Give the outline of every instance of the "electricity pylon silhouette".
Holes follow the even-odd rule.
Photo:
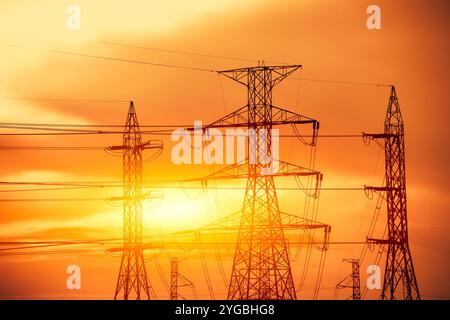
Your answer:
[[[178,269],[180,260],[177,258],[173,258],[170,260],[171,264],[171,278],[170,295],[170,299],[173,300],[177,300],[180,296],[178,289],[181,287],[191,287],[193,293],[194,299],[197,299],[197,296],[194,284],[189,280],[187,278],[180,274]]]
[[[352,300],[359,300],[361,299],[360,276],[360,270],[359,259],[344,259],[344,262],[348,262],[351,263],[352,269],[352,273],[344,279],[338,283],[336,287],[335,297],[336,299],[337,290],[347,288],[351,288],[352,290],[352,294],[351,296]]]
[[[123,145],[108,148],[108,150],[115,151],[123,151],[123,157],[123,233],[124,243],[120,269],[114,297],[116,300],[123,291],[123,300],[134,299],[150,299],[149,284],[143,256],[142,239],[142,202],[143,198],[142,185],[142,153],[143,149],[156,148],[149,142],[142,143],[141,134],[139,125],[133,102],[131,100],[130,104],[123,135]]]
[[[229,70],[219,73],[247,87],[247,105],[205,127],[205,128],[242,127],[248,127],[248,163],[233,165],[216,174],[217,178],[237,177],[245,175],[247,182],[236,248],[233,263],[230,283],[228,291],[228,300],[249,299],[267,300],[296,299],[296,295],[289,256],[274,181],[274,176],[300,175],[314,175],[321,180],[321,174],[307,169],[279,161],[279,170],[274,170],[274,160],[272,152],[273,143],[272,126],[288,124],[310,124],[313,128],[312,143],[314,145],[319,122],[310,118],[276,107],[272,105],[272,89],[284,79],[301,67],[300,65],[284,66],[261,66]]]
[[[366,189],[381,192],[386,192],[387,210],[387,221],[388,239],[368,239],[368,241],[375,243],[388,245],[383,285],[381,295],[381,299],[386,300],[395,300],[399,299],[408,300],[416,300],[420,299],[420,295],[414,270],[411,253],[409,247],[407,219],[406,186],[404,132],[404,126],[395,87],[392,85],[389,102],[385,121],[383,134],[364,134],[365,139],[383,139],[385,152],[385,171],[386,187],[374,187],[366,186]]]
[[[173,300],[177,300],[178,298],[178,277],[179,279],[178,270],[178,259],[176,258],[172,258],[170,262],[171,262],[171,280],[170,295],[170,299]]]

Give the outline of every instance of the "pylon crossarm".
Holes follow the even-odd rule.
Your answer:
[[[291,226],[296,228],[297,229],[316,229],[325,228],[323,229],[332,228],[329,225],[322,223],[309,219],[304,218],[296,215],[280,211],[280,215],[282,220],[283,226]]]
[[[294,72],[303,67],[300,65],[290,65],[274,66],[270,66],[260,65],[262,66],[241,68],[228,70],[218,71],[218,73],[245,86],[248,86],[248,82],[247,77],[250,72],[260,72],[266,70],[271,70],[272,74],[277,75],[272,78],[270,85],[272,87],[276,86],[276,85]]]
[[[245,161],[227,166],[226,167],[222,169],[212,173],[205,177],[201,178],[201,180],[209,180],[232,179],[240,179],[247,178],[248,176],[248,169],[247,158]]]
[[[179,279],[183,282],[179,284],[178,283],[178,287],[193,286],[194,286],[193,282],[188,279],[184,276],[180,274],[179,275]]]
[[[299,69],[303,68],[302,67],[301,65],[293,65],[289,66],[282,66],[274,67],[272,68],[272,72],[278,76],[272,79],[272,86],[276,85],[280,82]]]
[[[376,187],[372,186],[364,185],[364,191],[368,199],[371,200],[373,199],[373,193],[377,193],[383,200],[386,200],[386,193],[389,192],[396,192],[404,190],[404,188],[396,187],[385,187],[387,186],[381,187]]]
[[[271,106],[272,110],[272,120],[270,123],[264,122],[249,122],[248,105],[246,105],[233,112],[209,124],[202,127],[203,131],[212,128],[236,128],[243,127],[267,125],[276,126],[291,124],[299,124],[304,125],[309,124],[313,124],[313,136],[315,136],[319,126],[319,122],[309,117],[292,112],[275,106]],[[189,131],[195,130],[197,128],[192,127],[190,128],[185,128]]]
[[[362,134],[363,138],[365,137],[371,139],[383,139],[390,138],[398,136],[398,134],[390,134],[384,133],[372,134],[363,132]]]
[[[303,167],[287,162],[279,160],[278,163],[279,163],[278,170],[274,175],[277,176],[291,176],[289,175],[298,176],[316,176],[317,180],[322,180],[322,174],[318,171],[312,170],[308,168]]]
[[[228,228],[239,229],[239,226],[241,218],[241,211],[238,211],[219,219],[201,227],[198,229],[199,231],[214,230],[226,229]]]
[[[149,140],[145,142],[138,145],[132,146],[123,145],[111,146],[106,148],[107,151],[119,151],[137,149],[143,150],[146,149],[163,149],[163,142],[160,140]]]
[[[139,147],[143,149],[163,149],[163,142],[160,140],[149,140],[145,142],[138,146]]]
[[[366,185],[364,186],[365,190],[370,190],[378,192],[395,191],[400,191],[404,189],[405,188],[395,187],[382,187],[366,186]]]
[[[328,250],[329,239],[329,235],[331,231],[331,226],[310,219],[306,219],[295,215],[280,211],[280,215],[282,222],[283,230],[287,231],[292,230],[304,230],[313,244],[315,242],[307,231],[309,230],[324,229],[324,238],[322,247],[317,248],[323,251]],[[215,231],[228,231],[235,232],[239,230],[241,218],[241,210],[236,212],[204,226],[198,229],[199,232]],[[253,228],[258,229],[257,224]],[[264,229],[264,226],[260,227]]]
[[[247,127],[248,125],[248,105],[246,105],[217,120],[213,122],[208,125],[206,125],[202,128],[205,130],[209,128],[214,128],[237,127]]]
[[[248,178],[249,173],[248,166],[248,158],[243,161],[239,163],[230,165],[205,177],[201,178],[197,178],[185,180],[185,182],[200,181],[210,180],[233,179],[244,179]],[[275,177],[288,176],[316,176],[317,180],[322,180],[322,175],[320,172],[303,167],[283,161],[277,161],[278,165],[276,171],[269,174],[261,174],[261,176],[271,176]]]
[[[381,239],[371,238],[367,238],[366,242],[370,244],[385,245],[392,244],[393,242],[387,239]]]
[[[285,124],[316,124],[317,128],[319,126],[319,122],[316,120],[311,118],[291,111],[272,105],[271,107],[272,111],[272,122],[274,123]]]
[[[378,251],[380,254],[385,253],[386,253],[389,246],[391,244],[389,240],[385,239],[378,239],[372,238],[368,238],[367,237],[366,242],[370,251],[374,251],[374,247],[375,245],[378,246]]]
[[[218,71],[219,74],[224,76],[245,86],[248,86],[247,81],[245,81],[247,76],[247,70],[245,69],[237,69],[233,70],[230,70]]]
[[[351,281],[351,277],[350,275],[348,276],[342,280],[336,285],[336,289],[339,289],[352,288]]]
[[[372,133],[368,133],[362,132],[362,136],[363,140],[366,145],[370,145],[371,140],[372,141],[375,141],[380,148],[384,149],[384,145],[382,141],[380,140],[386,140],[391,138],[398,137],[398,134],[393,133],[378,133],[374,134]]]
[[[313,220],[307,219],[291,214],[280,211],[282,222],[286,229],[318,229],[322,228],[327,229],[332,229],[329,225],[318,222]],[[238,230],[240,225],[241,211],[238,211],[233,213],[218,220],[212,222],[197,229],[199,231],[227,230]]]
[[[282,220],[283,229],[287,231],[290,230],[304,230],[305,233],[310,241],[314,244],[316,248],[322,251],[327,251],[329,247],[329,239],[331,231],[331,226],[326,224],[315,221],[310,219],[306,219],[295,215],[280,211],[280,216]],[[322,246],[317,245],[312,237],[308,230],[314,230],[317,229],[323,229],[324,233]]]

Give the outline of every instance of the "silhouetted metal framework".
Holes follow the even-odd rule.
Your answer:
[[[387,244],[388,246],[383,286],[381,295],[381,299],[385,300],[390,299],[416,300],[420,299],[420,295],[413,266],[412,258],[408,242],[407,212],[406,191],[405,156],[404,135],[404,127],[396,91],[394,86],[392,86],[390,96],[384,127],[384,134],[364,134],[365,139],[384,139],[385,157],[385,171],[386,187],[367,187],[365,189],[380,192],[386,192],[387,210],[387,221],[388,239],[368,239],[368,241],[379,244]]]
[[[340,282],[339,282],[336,287],[337,291],[338,289],[351,288],[352,290],[352,294],[351,296],[352,300],[361,300],[360,274],[360,268],[359,259],[344,259],[344,262],[348,262],[351,263],[352,269],[352,273]]]
[[[260,300],[269,299],[296,299],[296,295],[289,256],[283,229],[274,181],[274,175],[284,175],[271,170],[273,162],[272,151],[272,127],[277,125],[292,124],[308,124],[312,126],[313,136],[311,144],[315,144],[319,123],[315,120],[272,105],[272,89],[280,82],[302,66],[298,65],[286,66],[261,66],[222,71],[220,73],[246,86],[248,94],[248,101],[247,105],[205,127],[206,128],[235,127],[245,127],[249,128],[248,141],[248,163],[233,165],[218,173],[214,178],[237,177],[245,173],[247,179],[247,183],[232,271],[228,294],[228,299],[256,299]],[[321,174],[317,172],[310,172],[306,169],[281,162],[280,169],[287,174],[293,167],[296,175],[315,175],[321,181]]]
[[[224,71],[220,73],[248,87],[248,101],[247,105],[204,127],[202,129],[233,127],[245,127],[249,129],[248,144],[248,162],[233,164],[200,180],[204,181],[218,179],[234,179],[247,178],[247,184],[243,208],[240,215],[238,230],[238,237],[228,295],[228,299],[297,299],[291,269],[288,250],[284,235],[284,229],[312,229],[323,228],[325,240],[321,250],[327,250],[329,235],[331,228],[327,225],[293,215],[280,213],[273,177],[288,176],[316,176],[316,191],[312,196],[317,197],[322,177],[320,172],[278,160],[276,171],[272,170],[272,126],[289,124],[310,125],[312,129],[311,145],[315,145],[319,123],[315,120],[272,105],[272,91],[273,87],[300,67],[298,64],[293,66],[262,66]],[[228,217],[221,221],[231,230],[236,229],[233,225],[229,225],[234,218]],[[141,244],[140,249],[154,247],[154,244]],[[119,252],[127,248],[117,248]]]
[[[184,276],[180,274],[178,269],[180,260],[177,258],[171,258],[170,263],[171,261],[171,278],[170,295],[170,299],[172,300],[176,300],[180,297],[184,299],[182,295],[181,297],[178,290],[181,287],[191,287],[194,298],[195,299],[197,299],[197,295],[194,284],[188,279]]]
[[[178,259],[176,258],[172,258],[171,261],[171,280],[170,295],[170,299],[173,300],[177,300],[178,298],[178,277],[179,279],[178,272]]]
[[[123,151],[123,230],[124,243],[120,269],[114,297],[117,300],[122,292],[124,300],[133,299],[150,299],[149,287],[142,249],[142,202],[143,198],[142,185],[142,153],[143,149],[156,148],[161,148],[161,145],[153,145],[151,141],[142,143],[140,130],[133,102],[130,103],[123,136],[123,145],[108,148],[109,151]]]

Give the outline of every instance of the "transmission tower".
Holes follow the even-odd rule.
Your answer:
[[[173,300],[177,300],[180,296],[178,289],[182,287],[191,287],[194,297],[194,299],[197,299],[197,296],[194,284],[189,280],[187,278],[180,274],[178,268],[180,260],[177,258],[173,258],[170,260],[171,264],[171,276],[170,299]]]
[[[108,150],[113,151],[121,151],[123,154],[123,223],[123,231],[124,243],[120,269],[114,297],[116,300],[123,291],[123,300],[134,299],[150,299],[149,287],[142,249],[142,202],[143,198],[142,185],[142,152],[144,149],[161,148],[161,145],[154,146],[151,141],[143,143],[141,138],[141,134],[133,102],[130,102],[130,104],[123,135],[123,145],[119,146],[109,147]]]
[[[177,300],[178,298],[178,277],[179,279],[178,270],[178,259],[176,258],[172,258],[171,261],[171,280],[170,295],[170,299],[173,300]]]
[[[280,168],[277,173],[269,173],[273,163],[272,150],[272,127],[277,125],[292,124],[312,124],[313,134],[312,144],[314,144],[319,122],[310,118],[276,107],[272,105],[272,89],[285,78],[301,67],[300,65],[286,66],[262,66],[220,71],[221,74],[247,87],[247,105],[212,123],[204,128],[245,127],[249,128],[248,141],[248,163],[233,165],[216,174],[216,178],[229,178],[246,176],[247,180],[245,195],[241,215],[239,231],[228,294],[228,299],[236,300],[247,299],[269,300],[290,299],[296,299],[296,295],[287,245],[284,234],[273,176],[300,175],[315,175],[319,179],[320,173],[312,171],[280,161]]]
[[[411,253],[409,248],[408,237],[406,191],[405,157],[404,134],[404,127],[396,91],[392,85],[389,102],[385,121],[383,134],[364,134],[365,139],[383,139],[385,152],[385,175],[386,183],[385,187],[373,187],[367,186],[366,189],[386,193],[387,211],[387,221],[388,239],[368,239],[369,242],[388,245],[383,286],[381,294],[381,299],[386,300],[394,300],[398,299],[409,300],[419,300],[420,296],[413,265]]]
[[[344,259],[344,263],[345,262],[351,263],[352,269],[352,273],[343,280],[337,284],[336,289],[337,290],[347,288],[351,288],[352,290],[352,297],[351,295],[352,300],[361,300],[360,276],[360,270],[359,259]]]

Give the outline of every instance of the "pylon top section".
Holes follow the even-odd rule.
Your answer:
[[[127,116],[125,128],[125,134],[131,132],[139,133],[140,135],[140,130],[136,112],[135,109],[133,101],[130,101],[130,103]]]
[[[219,71],[219,73],[245,86],[249,87],[250,79],[249,75],[259,73],[259,74],[264,73],[270,74],[270,76],[267,80],[272,88],[291,74],[302,67],[302,65],[288,65],[268,66],[264,65],[260,65],[252,67],[247,67],[234,69]]]
[[[392,129],[396,127],[403,126],[403,121],[397,96],[395,86],[392,86],[391,89],[390,98],[385,120],[385,133],[392,133]]]

